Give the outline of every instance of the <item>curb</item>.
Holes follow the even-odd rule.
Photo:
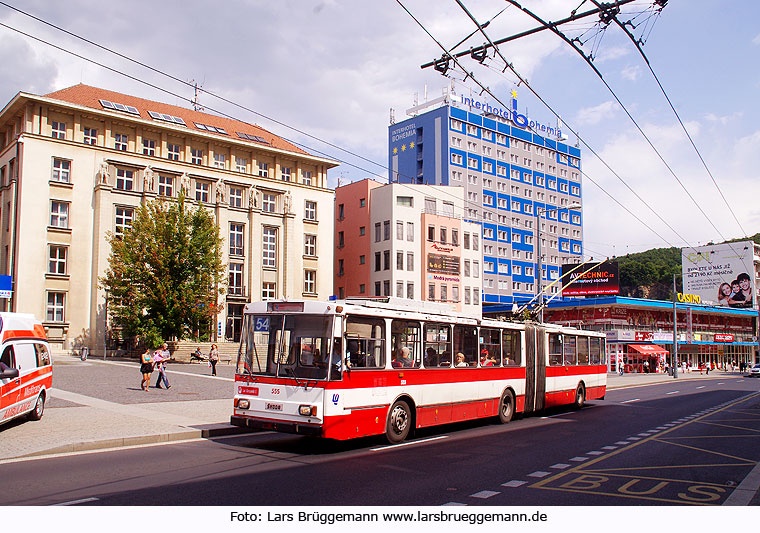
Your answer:
[[[103,450],[113,448],[154,444],[193,439],[207,439],[224,436],[256,432],[259,431],[225,424],[219,424],[218,426],[201,429],[196,429],[167,433],[108,439],[73,443],[21,455],[15,458],[26,458],[80,452]]]

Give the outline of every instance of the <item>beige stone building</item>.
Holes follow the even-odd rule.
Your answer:
[[[228,266],[229,284],[215,333],[218,339],[237,337],[244,302],[275,297],[327,299],[332,293],[332,252],[334,193],[327,186],[327,169],[337,165],[336,161],[314,156],[256,125],[80,84],[48,95],[18,94],[0,111],[0,274],[13,276],[12,298],[0,300],[0,309],[32,313],[42,319],[51,341],[66,349],[84,345],[102,353],[108,327],[105,295],[97,283],[107,268],[110,249],[106,236],[129,228],[138,205],[156,198],[176,198],[182,190],[191,204],[200,204],[214,214],[224,241],[223,260]]]

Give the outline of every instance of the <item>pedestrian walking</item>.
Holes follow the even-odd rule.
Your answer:
[[[153,367],[151,354],[149,348],[146,348],[145,352],[141,356],[141,362],[140,371],[142,375],[141,389],[148,391],[150,380],[151,374],[153,371]]]
[[[216,376],[216,365],[219,360],[219,353],[218,348],[216,344],[212,344],[209,355],[209,364],[212,369],[212,376]]]
[[[155,368],[159,373],[155,387],[160,389],[162,380],[166,389],[172,388],[168,381],[166,374],[165,362],[169,360],[171,356],[166,343],[164,343],[161,349],[154,352],[153,360]]]

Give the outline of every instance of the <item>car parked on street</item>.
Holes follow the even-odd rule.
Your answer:
[[[760,377],[760,363],[757,363],[749,369],[748,374],[749,377]]]
[[[10,313],[0,313],[0,424],[21,416],[26,416],[32,420],[38,420],[42,417],[48,392],[52,387],[52,368],[50,351],[45,330],[42,324],[32,314]]]

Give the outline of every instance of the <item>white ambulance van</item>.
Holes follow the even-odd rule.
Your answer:
[[[42,417],[48,392],[52,387],[52,368],[50,351],[44,327],[33,315],[17,313],[0,313],[0,424],[25,415],[32,420],[38,420]]]

